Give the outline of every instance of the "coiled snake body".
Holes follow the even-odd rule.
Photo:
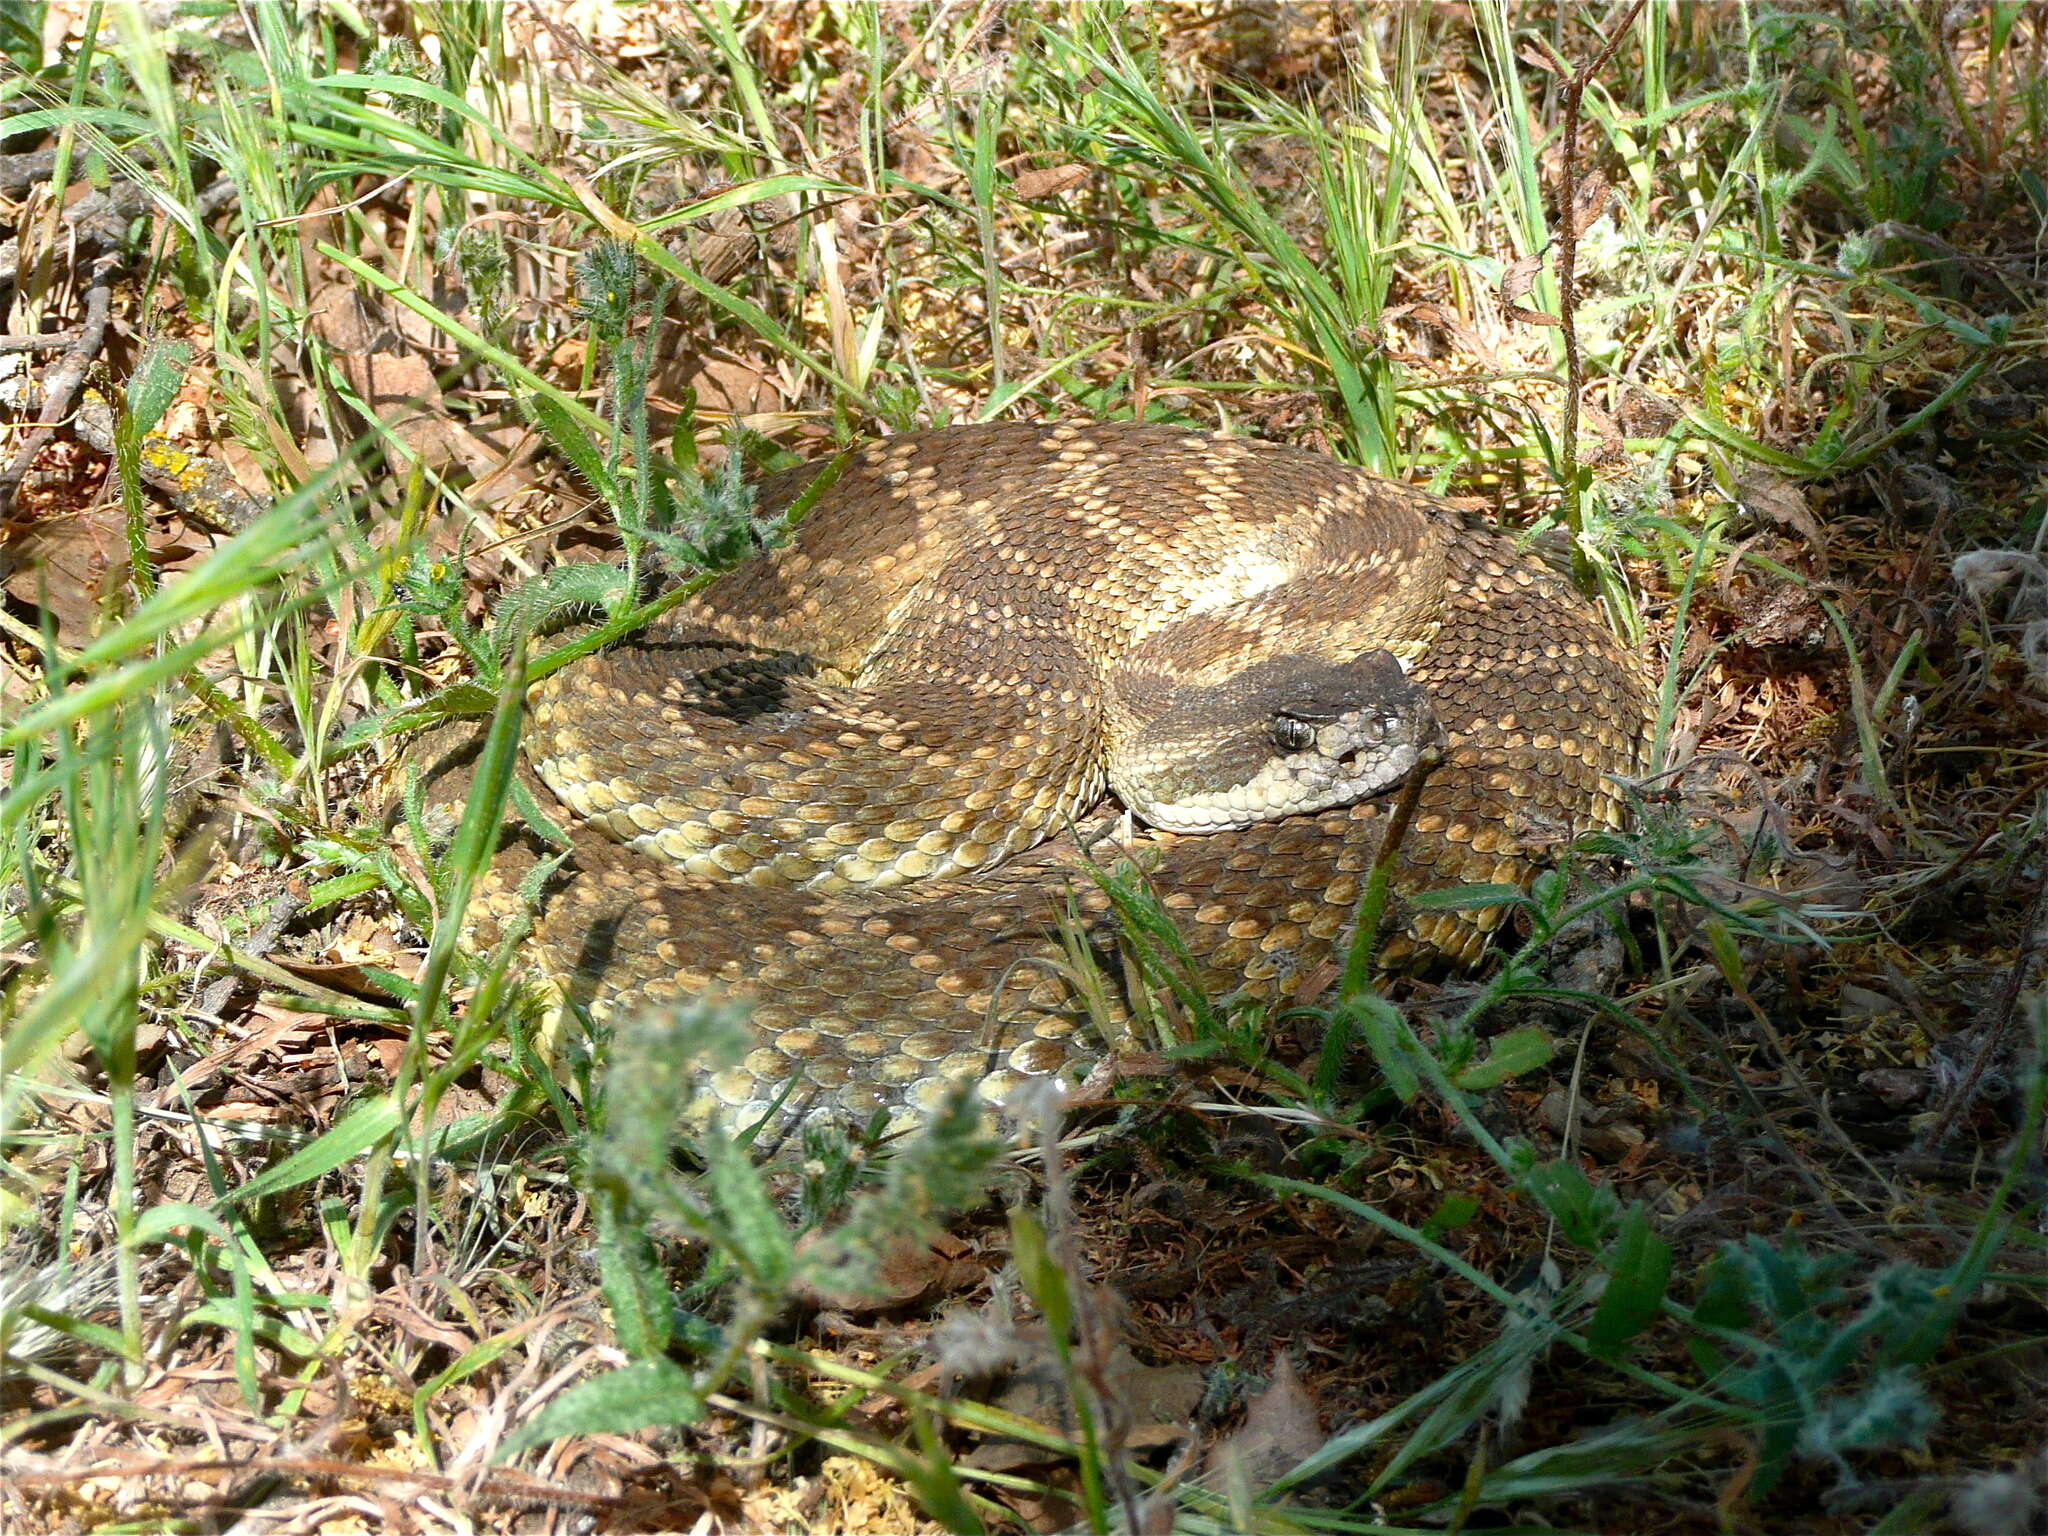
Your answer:
[[[1058,921],[1100,946],[1112,943],[1107,899],[1086,873],[1073,822],[1112,789],[1149,827],[1094,856],[1135,862],[1177,922],[1203,985],[1282,999],[1308,996],[1330,981],[1387,814],[1369,795],[1398,781],[1415,755],[1418,692],[1444,731],[1444,759],[1424,787],[1396,875],[1397,892],[1529,880],[1545,851],[1620,817],[1615,777],[1640,771],[1649,716],[1644,669],[1567,586],[1501,536],[1469,530],[1434,497],[1309,453],[1163,427],[998,424],[890,438],[849,461],[786,547],[741,568],[645,639],[570,667],[534,690],[526,747],[531,767],[581,818],[534,932],[541,960],[567,1001],[610,1023],[711,990],[751,1001],[752,1051],[708,1085],[741,1122],[785,1098],[785,1109],[920,1112],[959,1077],[997,1101],[1019,1082],[1099,1055]],[[1418,913],[1386,948],[1388,960],[1473,962],[1501,917],[1498,910]],[[503,919],[522,866],[542,851],[513,837],[473,913]],[[1092,998],[1096,1018],[1124,1010],[1113,965]],[[763,484],[762,507],[788,503],[809,481],[800,474]]]

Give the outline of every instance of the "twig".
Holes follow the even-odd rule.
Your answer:
[[[203,453],[183,449],[159,432],[151,431],[141,439],[136,466],[141,481],[161,493],[187,522],[210,529],[238,533],[270,508],[271,502],[245,492],[224,463]],[[79,439],[102,453],[118,458],[115,412],[106,400],[89,394],[71,424]]]
[[[111,264],[102,263],[85,295],[85,320],[62,355],[48,371],[44,382],[46,393],[38,427],[28,435],[11,464],[0,475],[0,514],[10,509],[20,485],[34,461],[70,411],[89,369],[103,348],[111,316]]]
[[[277,895],[264,921],[243,947],[251,954],[266,955],[275,944],[284,927],[294,919],[305,905],[307,894],[302,885],[296,889],[288,888]],[[212,983],[202,997],[198,1011],[203,1015],[219,1016],[243,978],[231,972]]]
[[[2018,1006],[2043,938],[2044,906],[2048,906],[2048,864],[2036,881],[2025,924],[2001,997],[1996,1020],[1987,1031],[1962,1078],[1951,1091],[1929,1130],[1920,1139],[1914,1151],[1929,1154],[1938,1149],[1953,1130],[1954,1124],[1974,1100],[1985,1072],[2003,1049],[2018,1013]]]
[[[1576,536],[1581,528],[1581,516],[1577,438],[1584,376],[1575,322],[1576,300],[1576,250],[1579,228],[1578,134],[1583,95],[1595,74],[1605,67],[1641,10],[1645,0],[1634,0],[1593,58],[1565,79],[1563,86],[1564,115],[1562,151],[1558,272],[1560,313],[1566,362],[1567,386],[1560,448],[1563,476],[1564,524]]]
[[[616,1508],[620,1501],[615,1496],[560,1487],[514,1471],[496,1469],[477,1480],[317,1456],[259,1456],[245,1460],[158,1458],[141,1458],[104,1465],[44,1470],[8,1463],[6,1478],[20,1487],[59,1487],[90,1480],[165,1477],[186,1479],[213,1473],[256,1469],[283,1477],[358,1482],[430,1490],[452,1497],[535,1508],[555,1507],[595,1511]],[[225,1507],[208,1500],[212,1508]]]
[[[1931,874],[1914,882],[1912,895],[1905,910],[1905,916],[1914,915],[1920,903],[1942,890],[1945,884],[1976,858],[1994,838],[2012,829],[2012,816],[2020,806],[2048,786],[2048,768],[2037,772],[2005,801],[1986,821],[1984,829],[1964,851],[1949,860]]]
[[[79,339],[80,331],[67,331],[35,335],[12,335],[0,336],[0,354],[5,354],[62,349],[74,345]]]

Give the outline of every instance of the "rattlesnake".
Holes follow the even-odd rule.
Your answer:
[[[999,424],[889,438],[851,459],[786,546],[725,578],[654,634],[566,669],[533,690],[527,744],[532,789],[569,801],[572,850],[535,925],[537,952],[566,1002],[611,1025],[709,991],[750,1001],[753,1045],[742,1063],[709,1076],[710,1099],[743,1121],[775,1105],[918,1114],[961,1077],[998,1101],[1017,1083],[1099,1054],[1093,1025],[1128,1009],[1112,964],[1102,985],[1076,974],[1076,947],[1114,948],[1108,898],[1084,871],[1082,818],[1110,782],[1142,820],[1107,856],[1134,863],[1180,926],[1199,983],[1279,1000],[1310,996],[1329,981],[1387,813],[1370,795],[1406,772],[1427,727],[1445,732],[1444,760],[1424,788],[1397,873],[1397,891],[1528,880],[1546,852],[1622,814],[1615,778],[1641,770],[1650,715],[1645,671],[1569,587],[1499,534],[1470,530],[1435,497],[1310,453],[1162,426]],[[1385,950],[1389,961],[1476,961],[1502,910],[1418,912]],[[488,937],[542,846],[515,830],[474,910]],[[766,512],[796,496],[809,475],[764,484]],[[1175,775],[1173,753],[1199,757],[1204,781]],[[1214,774],[1256,789],[1219,794]],[[1304,753],[1315,773],[1275,769]]]

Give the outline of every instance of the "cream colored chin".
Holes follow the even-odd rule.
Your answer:
[[[1324,759],[1308,764],[1281,761],[1270,764],[1251,780],[1228,789],[1201,793],[1174,801],[1134,804],[1129,809],[1147,825],[1163,831],[1198,834],[1236,830],[1282,817],[1322,811],[1385,791],[1412,770],[1418,754],[1414,744],[1386,747],[1374,754],[1365,772]]]

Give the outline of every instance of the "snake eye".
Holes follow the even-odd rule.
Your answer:
[[[1271,739],[1283,752],[1293,753],[1304,750],[1314,743],[1317,735],[1314,726],[1307,721],[1285,714],[1277,714],[1272,717],[1269,728]]]

